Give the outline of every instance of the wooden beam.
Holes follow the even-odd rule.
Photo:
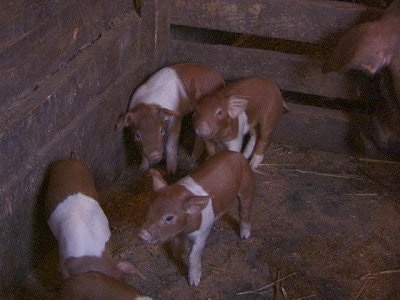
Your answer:
[[[219,71],[226,80],[234,80],[245,77],[261,76],[273,79],[283,90],[316,95],[333,98],[354,99],[362,98],[364,93],[368,93],[368,79],[356,75],[358,74],[342,74],[333,72],[327,74],[323,74],[321,68],[322,62],[305,55],[299,55],[255,49],[251,49],[228,46],[203,44],[174,40],[173,39],[169,53],[169,63],[173,63],[189,61],[204,63],[214,67]]]
[[[342,111],[289,103],[288,104],[290,111],[284,114],[278,126],[273,135],[272,140],[278,142],[327,151],[343,153],[352,153],[353,149],[350,136],[350,118],[348,114]]]
[[[104,33],[101,38],[91,47],[87,49],[70,62],[69,66],[41,83],[40,88],[13,108],[9,113],[0,130],[0,164],[4,178],[8,178],[19,171],[26,169],[30,159],[34,157],[42,145],[46,145],[51,137],[58,134],[78,115],[93,103],[95,96],[101,94],[131,65],[138,59],[138,47],[137,40],[139,36],[139,30],[133,14],[127,14],[119,22],[115,22],[113,29]],[[113,127],[114,122],[120,112],[109,117],[109,126]],[[127,96],[125,107],[121,107],[121,113],[125,110],[130,97]],[[9,159],[15,157],[15,151],[18,151],[19,159]],[[135,88],[132,82],[131,89]],[[137,77],[142,79],[142,75]]]
[[[145,0],[142,10],[142,26],[141,28],[142,32],[140,40],[141,40],[141,52],[149,67],[149,75],[161,67],[165,65],[169,46],[170,32],[170,0]]]
[[[240,33],[304,42],[319,43],[337,33],[345,30],[362,21],[375,18],[379,15],[380,11],[361,5],[343,2],[333,1],[303,0],[215,0],[199,0],[195,1],[185,0],[173,0],[171,10],[171,20],[172,24]]]
[[[117,6],[121,1],[115,1],[110,7],[110,1],[105,0],[93,1],[95,0],[81,1],[74,0],[66,6],[46,3],[50,6],[46,9],[37,7],[32,12],[27,9],[21,12],[22,16],[31,13],[37,14],[36,19],[28,18],[29,22],[17,15],[6,17],[6,29],[5,38],[12,39],[12,45],[7,46],[0,54],[0,88],[2,100],[2,108],[6,109],[21,100],[17,98],[24,98],[38,88],[38,82],[46,77],[58,72],[60,68],[67,65],[79,52],[88,47],[100,37],[105,28],[109,29],[111,20],[130,11],[125,5]],[[20,26],[24,27],[24,25],[36,25],[31,29],[25,31],[21,36],[17,34]],[[19,22],[14,30],[11,22]],[[135,14],[134,21],[139,22],[139,17]],[[134,12],[132,3],[129,9]],[[18,31],[12,36],[13,30]],[[47,16],[47,13],[56,15]],[[34,4],[28,1],[30,6]],[[5,14],[2,10],[0,14]],[[20,0],[16,2],[21,4]],[[3,32],[3,27],[0,32]]]

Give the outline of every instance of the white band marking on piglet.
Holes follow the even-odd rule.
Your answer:
[[[197,196],[208,196],[208,193],[204,190],[202,186],[201,186],[190,176],[186,176],[177,182],[177,184],[178,184],[185,187],[187,189],[192,193]]]
[[[225,142],[226,147],[230,150],[233,151],[237,152],[241,152],[243,141],[243,136],[249,132],[249,126],[247,114],[243,111],[238,117],[238,130],[236,138],[232,140]]]
[[[206,207],[202,210],[201,215],[202,215],[202,219],[200,227],[197,231],[191,233],[190,236],[193,237],[207,233],[207,236],[215,219],[214,211],[212,205],[212,201],[211,197]],[[209,194],[190,176],[186,176],[186,177],[180,180],[177,184],[181,185],[188,189],[192,193],[197,196],[209,196]]]
[[[179,106],[181,105],[180,101],[187,98],[187,94],[184,88],[183,84],[176,71],[171,68],[167,67],[162,69],[149,78],[149,79],[137,89],[132,98],[129,107],[133,107],[140,103],[151,104],[157,104],[164,108],[171,110],[179,110]]]
[[[214,210],[213,209],[211,196],[207,205],[201,212],[202,217],[201,222],[199,229],[189,234],[189,237],[193,242],[191,251],[189,257],[189,281],[190,285],[196,286],[199,284],[201,275],[201,258],[202,254],[205,244],[207,238],[212,228],[215,218]],[[186,188],[192,193],[197,196],[208,196],[208,193],[198,183],[194,181],[192,177],[186,176],[185,178],[181,179],[178,183]]]
[[[48,221],[49,226],[59,243],[60,256],[64,258],[72,257],[91,256],[95,256],[100,257],[104,251],[106,242],[109,240],[111,235],[107,218],[97,201],[81,193],[77,193],[69,196],[55,208]]]

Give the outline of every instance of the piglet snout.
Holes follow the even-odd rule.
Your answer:
[[[148,243],[152,243],[153,238],[152,237],[152,236],[148,230],[147,229],[143,229],[138,233],[138,237],[144,241]]]
[[[207,137],[211,135],[212,133],[212,131],[210,127],[205,124],[203,124],[196,127],[195,131],[197,135],[203,137]]]
[[[152,152],[148,155],[147,156],[149,160],[151,163],[155,163],[159,162],[162,158],[162,153],[159,151],[154,151]]]

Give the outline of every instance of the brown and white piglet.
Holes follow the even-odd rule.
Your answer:
[[[251,157],[250,164],[253,169],[256,169],[263,159],[265,150],[269,143],[271,134],[277,126],[279,120],[286,106],[279,89],[271,80],[263,78],[249,78],[236,81],[201,98],[197,101],[193,119],[196,134],[204,140],[208,154],[213,155],[216,151],[217,144],[222,144],[228,149],[233,151],[242,152],[243,136],[250,132],[250,138],[246,146],[243,151],[243,155],[247,158]]]
[[[220,74],[209,67],[201,64],[193,63],[185,63],[165,67],[154,74],[142,85],[136,90],[130,101],[128,112],[121,115],[116,122],[116,128],[121,129],[125,127],[130,127],[134,140],[142,146],[142,155],[141,170],[147,170],[152,165],[161,161],[165,151],[166,157],[167,169],[169,173],[175,173],[177,168],[177,148],[181,127],[181,122],[184,115],[193,111],[196,99],[224,85],[224,81]]]
[[[142,292],[109,276],[96,272],[87,272],[87,273],[71,276],[64,280],[62,290],[62,299],[69,300],[87,299],[106,300],[114,299],[123,300],[152,300],[149,297],[143,296]]]
[[[48,224],[59,245],[60,267],[63,278],[83,274],[89,272],[96,272],[119,280],[123,273],[132,273],[137,272],[136,268],[130,263],[126,261],[114,262],[109,249],[110,232],[108,220],[97,200],[97,193],[89,170],[83,161],[76,159],[55,161],[49,168],[49,178],[45,204],[48,217]]]
[[[374,74],[379,84],[380,97],[377,99],[369,99],[372,112],[367,124],[361,130],[361,136],[367,151],[373,155],[388,155],[400,157],[400,45],[400,0],[395,0],[391,4],[383,13],[380,19],[375,21],[362,23],[352,28],[343,35],[339,41],[333,52],[326,61],[323,67],[323,72],[340,71],[347,71],[351,69],[361,70],[370,76]]]
[[[240,238],[248,238],[250,234],[250,215],[255,186],[254,175],[247,160],[240,153],[229,151],[222,151],[205,161],[199,170],[185,177],[174,184],[168,186],[157,170],[149,170],[153,180],[153,188],[156,192],[149,209],[146,221],[138,235],[142,239],[150,244],[163,243],[183,233],[192,243],[189,258],[189,284],[195,286],[199,285],[201,274],[201,258],[205,243],[215,221],[229,209],[238,196],[240,203]]]

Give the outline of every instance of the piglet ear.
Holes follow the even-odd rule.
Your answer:
[[[183,204],[183,208],[186,214],[192,215],[199,214],[207,205],[210,199],[210,196],[195,196],[186,200]]]
[[[117,119],[115,125],[115,129],[117,130],[121,130],[125,127],[127,127],[133,124],[135,117],[133,112],[128,112],[120,115]]]
[[[153,182],[153,190],[156,191],[162,188],[167,186],[168,185],[167,183],[162,176],[157,170],[153,169],[149,169],[149,171],[148,171],[152,178]]]
[[[170,110],[165,108],[159,108],[159,112],[158,114],[160,118],[164,121],[168,121],[169,120],[173,117],[179,116],[181,115],[180,112],[174,110]]]
[[[116,263],[116,266],[122,273],[127,274],[136,274],[143,280],[147,278],[133,265],[133,264],[128,261],[120,261]]]
[[[245,111],[246,107],[247,107],[248,101],[245,96],[233,95],[229,97],[228,111],[228,115],[232,118],[237,118],[241,113]]]

